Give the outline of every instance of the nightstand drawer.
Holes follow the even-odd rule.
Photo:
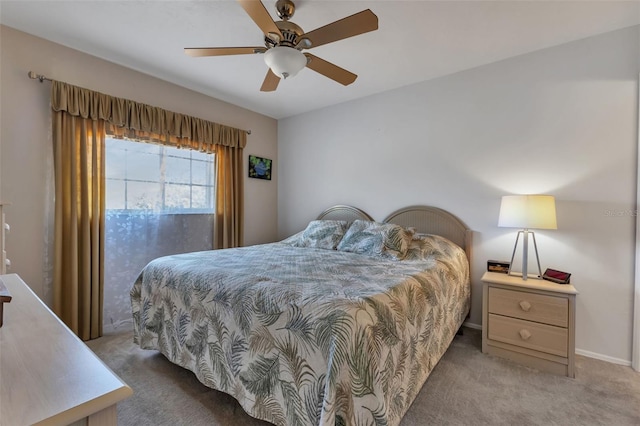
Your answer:
[[[568,353],[568,329],[511,318],[498,315],[490,314],[488,317],[488,338],[494,340],[551,354],[566,357]]]
[[[568,321],[569,303],[567,297],[558,297],[492,287],[489,290],[488,312],[492,313],[563,327],[568,327]]]

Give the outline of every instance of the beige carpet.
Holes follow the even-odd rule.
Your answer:
[[[547,374],[481,353],[481,332],[465,328],[463,336],[457,336],[449,349],[434,370],[403,420],[401,426],[426,425],[603,425],[611,426],[640,425],[640,374],[630,368],[579,356],[577,358],[576,379],[571,379]],[[118,405],[119,426],[173,425],[266,426],[270,424],[249,417],[231,396],[209,389],[199,383],[192,373],[167,361],[162,355],[154,351],[139,350],[132,342],[132,333],[126,332],[106,336],[87,343],[134,391],[134,395]]]

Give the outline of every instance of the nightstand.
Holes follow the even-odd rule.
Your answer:
[[[512,360],[544,371],[575,378],[575,300],[578,293],[574,286],[557,284],[544,280],[532,279],[524,280],[520,277],[500,273],[486,272],[483,276],[483,325],[482,348],[483,352]]]

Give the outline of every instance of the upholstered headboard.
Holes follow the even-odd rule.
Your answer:
[[[418,233],[439,235],[448,239],[464,249],[470,262],[472,251],[472,231],[459,219],[454,215],[442,209],[436,207],[416,205],[400,209],[387,216],[383,222],[396,224],[405,227],[414,227]],[[337,205],[327,209],[318,216],[317,220],[341,220],[352,222],[358,219],[371,221],[375,220],[369,214],[358,208],[346,205]]]
[[[384,220],[385,223],[391,223],[406,227],[413,227],[419,233],[435,234],[446,238],[458,245],[465,250],[468,258],[471,259],[472,237],[472,232],[462,221],[452,214],[440,208],[428,206],[410,206],[396,211],[387,216]]]
[[[343,220],[348,222],[352,222],[358,219],[362,220],[373,221],[374,219],[369,215],[365,212],[355,207],[346,205],[337,205],[329,208],[320,214],[317,218],[319,220]]]

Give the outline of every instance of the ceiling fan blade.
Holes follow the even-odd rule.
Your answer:
[[[306,33],[302,37],[307,38],[312,42],[311,47],[315,47],[354,36],[368,32],[373,31],[378,29],[378,17],[369,9],[363,11],[347,17]]]
[[[260,90],[264,92],[268,92],[275,91],[280,81],[280,78],[269,69],[267,74],[264,80]]]
[[[312,59],[308,62],[307,67],[333,80],[346,86],[356,81],[357,75],[350,72],[340,67],[318,57],[309,53],[304,53],[307,58]]]
[[[253,0],[237,0],[246,12],[263,32],[265,36],[271,33],[275,34],[279,37],[279,41],[283,39],[282,33],[261,1]]]
[[[228,55],[236,55],[249,54],[264,53],[267,49],[264,47],[219,47],[215,48],[185,48],[184,50],[187,55],[194,57],[221,56]]]

